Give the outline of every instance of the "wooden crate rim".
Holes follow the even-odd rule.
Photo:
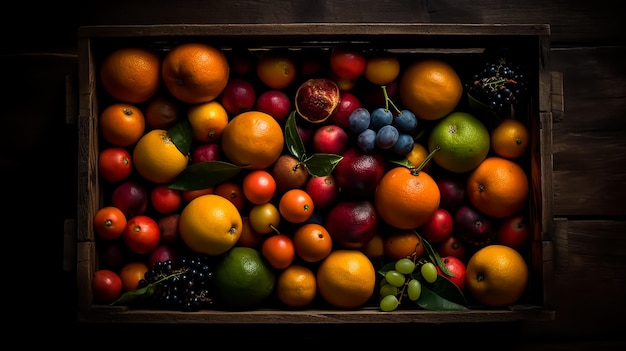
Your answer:
[[[463,24],[441,23],[436,24],[416,23],[293,23],[257,24],[248,23],[244,24],[168,24],[146,25],[107,25],[83,26],[78,28],[78,38],[134,37],[138,35],[143,36],[195,36],[208,35],[231,36],[250,36],[287,35],[291,37],[305,36],[368,35],[414,35],[443,36],[447,35],[464,36],[508,35],[517,36],[550,36],[550,24]]]

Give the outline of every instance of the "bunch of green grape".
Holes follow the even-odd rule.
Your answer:
[[[408,258],[401,258],[395,262],[394,269],[388,270],[381,281],[379,292],[380,296],[379,305],[380,309],[385,312],[390,312],[396,310],[400,305],[403,299],[407,298],[413,302],[420,298],[422,290],[422,283],[412,275],[419,265],[420,272],[424,280],[429,283],[434,283],[437,279],[437,269],[434,263],[428,261],[417,263]]]

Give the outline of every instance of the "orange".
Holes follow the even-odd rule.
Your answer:
[[[527,264],[523,257],[514,249],[503,245],[489,245],[480,249],[470,257],[466,269],[466,291],[480,303],[492,307],[500,307],[512,304],[519,300],[524,293],[529,279],[529,273]]]
[[[169,97],[157,96],[148,101],[144,109],[144,115],[147,129],[168,129],[174,126],[178,122],[179,116],[179,107],[173,99]]]
[[[374,204],[382,220],[391,226],[400,229],[413,229],[421,226],[427,222],[439,206],[440,200],[440,191],[434,179],[427,173],[404,167],[395,167],[384,174],[375,191],[374,196]]]
[[[284,136],[280,124],[269,114],[257,111],[247,111],[236,116],[229,122],[223,132],[221,142],[221,148],[228,159],[235,164],[239,166],[247,166],[250,170],[263,169],[272,165],[278,158],[282,152],[284,144]]]
[[[521,157],[527,151],[530,140],[529,131],[525,124],[519,120],[511,118],[505,118],[499,122],[497,126],[490,132],[490,144],[491,148],[496,155],[506,158],[513,159]]]
[[[317,286],[315,273],[310,268],[300,265],[291,265],[281,272],[277,279],[275,289],[279,300],[287,306],[300,308],[301,307],[305,307],[311,304],[315,298],[317,290]]]
[[[189,107],[187,115],[192,129],[192,134],[195,139],[201,142],[214,142],[219,140],[228,122],[228,114],[224,107],[217,101],[212,101],[194,105]]]
[[[414,258],[418,259],[422,257],[425,251],[424,246],[421,242],[417,233],[412,230],[397,230],[384,237],[383,238],[383,250],[385,257],[391,261],[396,261],[402,258]]]
[[[365,255],[371,259],[383,257],[384,253],[384,246],[383,237],[377,233],[360,249]]]
[[[170,50],[163,59],[162,68],[162,76],[165,84],[171,94],[177,99],[190,104],[194,104],[212,101],[223,91],[227,84],[230,70],[226,55],[221,49],[202,43],[190,42],[177,45]]]
[[[305,190],[296,188],[297,189],[291,189],[284,193],[282,195],[279,201],[279,211],[282,217],[289,222],[294,223],[302,223],[308,220],[314,214],[314,204],[312,198]]]
[[[194,199],[184,207],[180,215],[179,224],[180,235],[187,247],[196,252],[214,256],[219,255],[229,250],[236,244],[240,237],[243,225],[241,215],[235,206],[228,200],[221,196],[213,194],[206,194],[198,197]]]
[[[424,59],[411,64],[401,73],[399,88],[399,95],[401,100],[405,107],[413,112],[419,118],[425,120],[437,120],[451,113],[456,107],[462,97],[463,87],[461,80],[454,68],[444,61],[437,59]]]
[[[115,99],[132,104],[145,102],[157,92],[161,83],[161,61],[158,55],[154,52],[147,49],[135,47],[127,47],[118,49],[108,54],[104,59],[100,68],[100,79],[105,90]]]
[[[379,53],[367,58],[364,73],[367,80],[373,84],[383,86],[391,83],[397,78],[400,72],[400,63],[397,55],[386,53]]]
[[[93,221],[94,230],[101,238],[109,240],[119,238],[122,234],[127,223],[127,219],[124,213],[119,208],[112,206],[106,206],[99,209],[94,216]]]
[[[284,269],[291,265],[291,264],[295,258],[295,250],[293,240],[288,236],[284,234],[275,234],[266,238],[261,245],[261,252],[263,256],[274,269]]]
[[[293,235],[294,248],[298,256],[303,260],[307,262],[317,262],[326,258],[331,252],[333,247],[332,238],[324,226],[317,223],[306,223],[298,228]]]
[[[289,86],[296,78],[296,65],[293,56],[287,51],[270,50],[261,54],[257,61],[256,68],[257,78],[271,89],[283,89]]]
[[[405,157],[413,164],[413,166],[417,167],[427,158],[429,153],[427,149],[423,144],[415,143],[412,149]],[[432,162],[428,161],[425,166],[421,170],[426,172],[429,168],[431,163]]]
[[[124,147],[130,146],[136,143],[144,133],[145,129],[145,118],[140,109],[133,105],[122,103],[116,103],[109,106],[102,111],[99,118],[99,127],[103,137],[106,141],[115,146]]]
[[[466,195],[472,205],[484,214],[497,218],[504,218],[515,214],[521,210],[527,203],[529,187],[529,180],[524,170],[515,162],[501,157],[493,156],[487,158],[476,167],[468,176],[466,190]]]
[[[133,159],[135,168],[140,175],[147,180],[154,183],[166,183],[170,182],[187,167],[188,161],[188,155],[183,155],[174,143],[166,130],[160,129],[154,129],[143,135],[136,144],[133,153]]]
[[[366,303],[373,295],[376,283],[376,274],[374,266],[368,257],[362,252],[358,250],[346,249],[339,249],[331,252],[328,257],[323,260],[318,267],[316,275],[318,291],[323,299],[329,304],[335,307],[343,309],[354,309],[359,307]]]
[[[118,274],[122,281],[123,291],[129,291],[137,289],[140,280],[144,279],[145,274],[149,269],[146,263],[139,261],[132,261],[124,264],[120,269]]]
[[[255,231],[252,227],[250,223],[250,218],[247,216],[242,216],[242,229],[240,237],[236,244],[237,246],[250,247],[255,248],[259,247],[264,240],[265,236]]]

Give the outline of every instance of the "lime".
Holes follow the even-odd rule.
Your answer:
[[[256,249],[247,247],[234,247],[223,255],[216,264],[214,271],[214,278],[217,297],[228,307],[236,309],[247,309],[259,306],[263,302],[273,293],[275,287],[276,277],[276,273],[269,264]]]
[[[485,158],[489,152],[490,144],[490,139],[489,132],[485,126],[479,119],[468,113],[460,112],[453,112],[442,119],[434,126],[429,135],[428,144],[429,152],[431,152],[437,147],[441,148],[434,155],[433,160],[442,168],[449,171],[457,173],[461,173],[469,171],[478,166]]]

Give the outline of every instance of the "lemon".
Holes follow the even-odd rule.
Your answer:
[[[237,246],[227,252],[216,264],[214,268],[214,279],[217,296],[225,306],[235,309],[250,309],[258,306],[267,299],[268,299],[275,289],[276,279],[276,274],[267,261],[264,259],[259,251],[253,248]]]

